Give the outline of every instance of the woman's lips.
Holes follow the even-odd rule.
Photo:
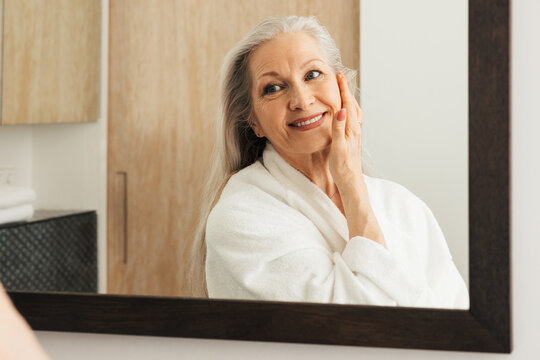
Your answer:
[[[312,117],[307,120],[298,120],[293,123],[289,124],[289,126],[296,130],[304,131],[312,129],[317,127],[321,125],[324,121],[326,117],[327,112],[325,112],[318,115]]]

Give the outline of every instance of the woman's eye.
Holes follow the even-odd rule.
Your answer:
[[[306,78],[307,79],[309,80],[314,79],[318,77],[322,74],[321,72],[316,70],[312,70],[307,73]]]
[[[280,90],[281,90],[282,87],[278,85],[274,84],[270,84],[272,85],[269,85],[264,88],[263,95],[270,94],[274,93]]]

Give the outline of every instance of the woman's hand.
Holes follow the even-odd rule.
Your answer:
[[[350,92],[345,76],[340,72],[337,76],[337,80],[340,92],[342,103],[342,109],[335,114],[332,129],[332,140],[329,158],[329,167],[334,180],[341,193],[348,184],[352,184],[358,181],[363,181],[362,170],[361,143],[361,119],[362,115],[361,110],[356,100]]]
[[[367,188],[363,176],[361,158],[361,109],[349,89],[344,75],[340,72],[337,77],[342,101],[342,109],[337,112],[332,128],[332,140],[329,157],[329,163],[330,171],[338,189],[348,225],[350,239],[356,236],[361,236],[373,240],[386,248],[386,243],[381,229],[370,204]]]

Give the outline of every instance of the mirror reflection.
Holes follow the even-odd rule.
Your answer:
[[[467,308],[467,159],[466,148],[467,106],[466,1],[458,6],[413,0],[406,10],[413,15],[412,4],[434,18],[423,22],[433,26],[431,37],[411,26],[405,29],[398,2],[393,9],[373,1],[318,1],[251,4],[239,0],[237,6],[185,1],[167,5],[129,4],[121,1],[110,3],[107,123],[69,125],[33,127],[32,148],[46,147],[63,134],[86,140],[84,145],[63,140],[51,154],[70,145],[85,155],[100,148],[87,140],[107,137],[106,182],[97,175],[105,171],[104,159],[92,154],[82,167],[94,182],[90,187],[99,200],[74,201],[40,200],[43,189],[58,189],[58,184],[47,184],[31,174],[28,178],[44,208],[100,208],[98,220],[107,219],[99,234],[100,290],[113,293],[409,306]],[[32,171],[56,180],[42,154],[32,153]],[[23,139],[29,126],[7,131]],[[437,19],[442,15],[452,19],[442,24]],[[19,175],[18,182],[25,186],[25,179]],[[423,36],[411,38],[416,31]],[[8,134],[2,127],[0,137]]]

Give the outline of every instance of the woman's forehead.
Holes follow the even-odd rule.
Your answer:
[[[277,35],[276,37],[261,44],[252,54],[249,61],[249,66],[252,73],[256,79],[267,73],[279,72],[289,68],[290,66],[301,67],[312,61],[318,61],[326,63],[322,52],[316,40],[310,35],[303,33],[287,33]]]

